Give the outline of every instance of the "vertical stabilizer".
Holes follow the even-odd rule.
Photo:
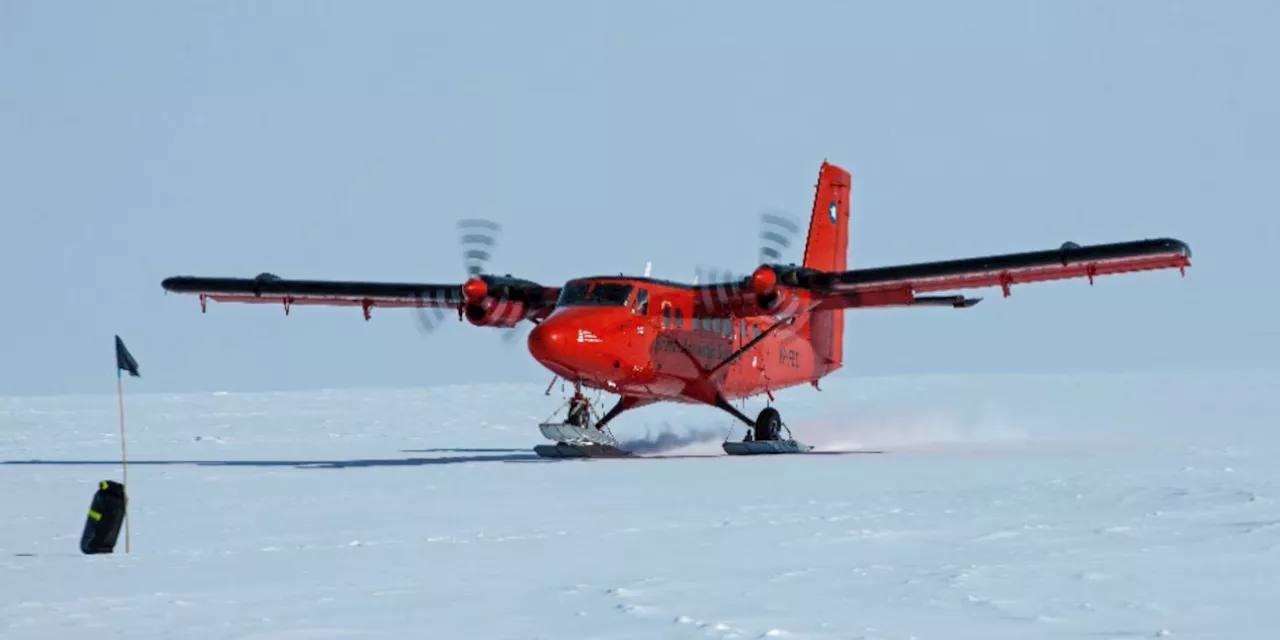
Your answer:
[[[808,230],[807,241],[802,266],[825,271],[843,271],[847,269],[848,236],[850,207],[849,200],[851,180],[850,174],[842,168],[824,161],[820,172]]]
[[[812,209],[803,261],[803,267],[825,271],[843,271],[849,269],[847,264],[851,177],[843,168],[824,161],[821,167]],[[839,309],[814,312],[807,327],[808,338],[813,348],[815,360],[815,376],[821,376],[840,368],[843,362],[844,310]]]

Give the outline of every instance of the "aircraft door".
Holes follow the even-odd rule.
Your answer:
[[[633,345],[637,342],[637,337],[643,335],[648,328],[650,323],[647,319],[649,308],[649,293],[647,288],[640,288],[637,292],[632,308],[633,314],[640,317],[634,332],[628,332],[628,346]],[[639,341],[643,343],[644,339]]]

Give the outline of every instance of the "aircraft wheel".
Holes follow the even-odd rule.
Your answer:
[[[779,412],[772,407],[766,407],[761,411],[756,420],[754,430],[754,439],[758,441],[763,440],[772,441],[778,439],[781,426],[781,421]]]

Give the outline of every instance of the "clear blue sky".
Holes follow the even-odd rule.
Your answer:
[[[846,360],[848,373],[1077,370],[1178,367],[1270,366],[1280,353],[1272,279],[1280,200],[1280,90],[1276,82],[1280,3],[1270,2],[828,2],[160,2],[108,3],[0,0],[0,394],[115,391],[112,334],[120,333],[143,367],[137,390],[251,389],[421,384],[481,380],[550,380],[518,343],[505,346],[494,332],[456,324],[423,338],[411,312],[383,310],[366,324],[358,309],[298,309],[287,319],[280,308],[214,305],[202,316],[196,298],[163,294],[161,279],[177,274],[459,281],[464,271],[453,222],[462,217],[490,216],[507,226],[493,268],[553,284],[588,273],[640,272],[650,260],[656,277],[690,279],[697,264],[754,267],[758,213],[771,206],[806,214],[820,161],[829,157],[855,176],[852,264],[868,266],[1172,235],[1193,245],[1195,265],[1184,280],[1173,272],[1021,287],[969,310],[883,310],[849,315]]]

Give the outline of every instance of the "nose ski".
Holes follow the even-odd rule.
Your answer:
[[[545,458],[583,458],[604,457],[608,458],[629,457],[631,453],[621,449],[616,439],[610,431],[595,414],[591,405],[579,390],[561,408],[567,407],[567,414],[563,422],[547,421],[539,424],[541,434],[555,444],[545,444],[534,446],[534,452],[539,456]]]

